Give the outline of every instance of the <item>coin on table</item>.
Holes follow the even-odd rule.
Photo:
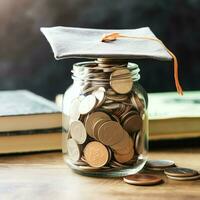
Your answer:
[[[91,94],[92,95],[85,96],[81,101],[79,106],[79,110],[80,114],[86,114],[92,111],[95,107],[96,106],[97,100],[95,96]]]
[[[129,184],[138,185],[143,186],[154,185],[162,183],[162,179],[156,176],[147,174],[133,174],[135,175],[130,175],[123,178],[124,182],[128,183]]]
[[[86,140],[87,139],[87,135],[85,127],[81,121],[77,120],[78,121],[73,121],[70,126],[70,134],[73,139],[79,144],[83,144]]]
[[[80,149],[77,143],[74,139],[71,138],[67,140],[67,149],[68,155],[71,160],[75,162],[79,160],[81,155],[80,150]]]
[[[146,164],[147,167],[150,168],[164,168],[162,169],[166,168],[175,166],[175,165],[174,161],[170,160],[148,160]]]
[[[126,94],[130,92],[132,88],[133,84],[133,83],[130,72],[128,69],[119,69],[112,72],[112,73],[110,77],[110,84],[113,90],[119,94]]]
[[[117,162],[121,163],[125,163],[129,161],[133,158],[134,154],[134,149],[132,149],[128,154],[124,154],[114,153],[114,158],[115,158]]]
[[[113,145],[119,142],[122,138],[124,134],[124,130],[118,122],[114,121],[108,121],[104,123],[103,123],[99,129],[98,133],[98,137],[100,141],[101,142],[105,145]]]
[[[79,98],[74,98],[71,102],[71,107],[70,105],[69,113],[70,119],[71,121],[78,120],[80,116],[79,108],[80,104],[80,102]]]
[[[179,167],[170,167],[172,168],[168,168],[164,170],[164,173],[169,176],[180,177],[187,177],[194,176],[198,174],[198,171],[192,169]]]
[[[85,159],[88,164],[93,167],[102,167],[107,164],[107,163],[109,159],[109,154],[108,150],[102,143],[95,141],[88,143],[84,149],[84,153]]]
[[[199,174],[192,176],[190,176],[186,177],[188,176],[179,177],[175,176],[171,176],[167,175],[168,178],[179,181],[184,181],[195,180],[199,180],[200,178],[200,174]]]
[[[103,112],[97,111],[99,112],[94,112],[90,114],[86,117],[85,124],[85,126],[87,134],[93,138],[94,138],[94,130],[93,128],[95,123],[100,119],[111,120],[110,116]]]

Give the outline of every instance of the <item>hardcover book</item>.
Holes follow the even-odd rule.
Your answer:
[[[52,102],[29,91],[23,90],[18,90],[16,91],[0,91],[0,96],[0,153],[15,153],[20,152],[41,151],[61,149],[61,121],[62,116],[60,111],[58,107]]]

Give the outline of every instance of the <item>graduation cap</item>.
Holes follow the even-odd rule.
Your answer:
[[[174,75],[176,87],[179,94],[182,94],[182,89],[179,83],[178,76],[178,63],[176,57],[152,32],[149,27],[147,27],[136,29],[119,29],[115,30],[111,29],[95,29],[81,28],[63,27],[59,26],[57,27],[45,28],[41,28],[41,31],[45,36],[50,44],[54,54],[55,59],[59,60],[69,58],[96,58],[131,59],[138,59],[149,58],[168,61],[173,59],[174,65]]]

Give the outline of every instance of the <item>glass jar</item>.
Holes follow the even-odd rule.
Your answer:
[[[121,60],[104,58],[100,58],[94,61],[82,62],[73,65],[72,75],[73,83],[66,91],[63,98],[63,121],[62,148],[65,162],[76,172],[84,175],[104,177],[119,177],[137,173],[143,168],[147,159],[148,143],[148,120],[147,107],[148,101],[147,94],[143,88],[138,82],[140,78],[139,72],[140,70],[137,64],[128,62],[127,60]]]

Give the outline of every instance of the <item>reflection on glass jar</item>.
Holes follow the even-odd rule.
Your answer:
[[[147,159],[148,141],[148,119],[147,108],[148,100],[146,92],[138,82],[140,78],[138,65],[134,63],[129,63],[125,60],[109,59],[102,58],[95,61],[76,63],[73,67],[72,73],[73,85],[69,87],[65,93],[63,101],[63,152],[65,162],[76,172],[84,175],[106,177],[118,177],[136,173],[142,169]]]

